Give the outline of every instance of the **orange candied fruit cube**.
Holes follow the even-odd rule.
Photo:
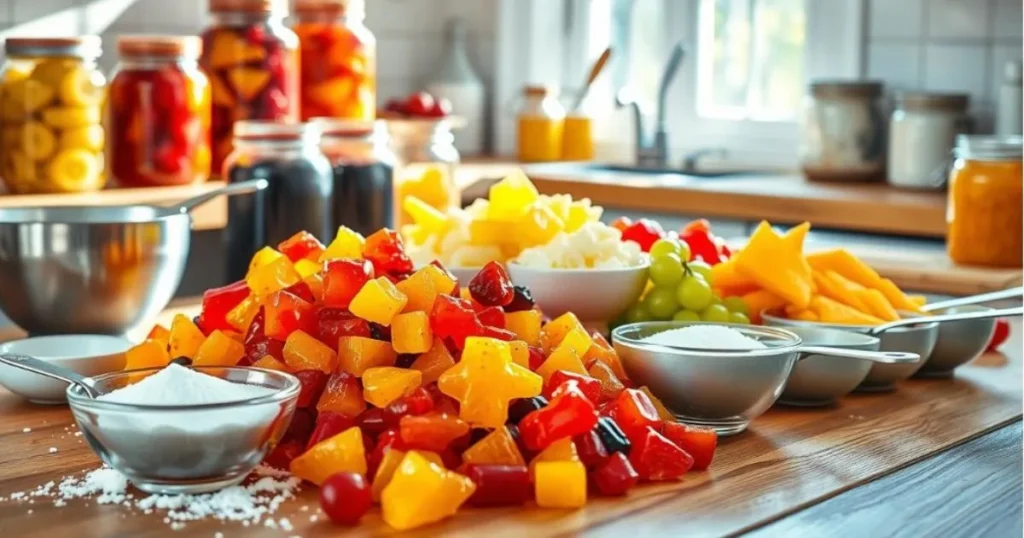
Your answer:
[[[287,365],[270,355],[266,355],[252,364],[252,367],[286,372],[291,372]]]
[[[420,271],[431,277],[434,284],[434,289],[440,294],[452,294],[458,282],[446,271],[432,264],[423,267]]]
[[[341,472],[349,472],[365,475],[367,471],[365,452],[361,430],[357,425],[316,444],[291,462],[290,467],[291,473],[296,476],[319,486],[331,475]]]
[[[170,331],[165,327],[156,323],[146,337],[147,340],[155,340],[162,343],[166,346],[168,345],[170,335]]]
[[[371,367],[392,366],[397,359],[397,354],[389,342],[358,336],[348,336],[339,338],[338,361],[338,369],[352,374],[360,378],[366,370]]]
[[[429,265],[420,269],[404,280],[396,284],[396,288],[407,297],[407,303],[402,312],[410,312],[417,311],[430,312],[438,293],[435,286],[435,282],[428,268],[437,269],[436,267]]]
[[[573,312],[568,312],[551,321],[542,328],[540,339],[541,346],[545,353],[551,353],[554,348],[557,347],[568,334],[575,329],[586,332],[583,326]]]
[[[296,371],[307,370],[319,370],[328,374],[334,371],[337,360],[335,351],[315,338],[301,330],[296,330],[287,337],[282,351],[284,362],[292,369]]]
[[[267,265],[285,256],[284,254],[273,248],[268,246],[265,246],[254,254],[250,262],[247,272],[247,274],[250,273],[256,269]]]
[[[675,416],[666,408],[662,401],[653,394],[647,386],[642,386],[637,390],[639,390],[648,396],[655,408],[660,419],[664,421],[675,422],[676,420]]]
[[[410,354],[426,353],[432,346],[434,337],[432,332],[428,314],[422,311],[415,311],[397,315],[392,319],[392,345],[397,353]]]
[[[592,377],[601,382],[601,401],[611,400],[617,397],[625,388],[624,384],[604,362],[599,361],[595,361],[588,370],[588,374]]]
[[[200,347],[207,338],[191,319],[181,314],[176,314],[172,321],[170,333],[168,340],[168,350],[172,358],[183,357],[194,359]]]
[[[246,283],[255,295],[264,296],[289,287],[301,281],[301,277],[290,260],[282,255],[282,256],[267,264],[255,268],[246,275]]]
[[[400,398],[407,395],[422,384],[422,374],[419,370],[394,367],[374,367],[366,370],[362,376],[364,400],[380,409],[386,407],[391,403]]]
[[[317,403],[317,411],[321,413],[326,412],[332,412],[351,417],[355,417],[366,409],[362,388],[359,379],[347,372],[340,372],[330,376]]]
[[[539,344],[541,337],[542,315],[538,310],[524,310],[524,311],[505,313],[505,328],[517,335],[519,339],[524,341],[529,345],[535,346]]]
[[[245,353],[243,344],[219,330],[214,330],[199,348],[193,361],[194,366],[235,366],[241,359]]]
[[[435,337],[429,350],[418,357],[412,364],[410,368],[418,370],[423,373],[423,383],[428,384],[437,381],[443,372],[455,365],[455,360],[444,343],[440,338]]]
[[[474,444],[462,454],[462,461],[466,464],[520,465],[525,465],[524,459],[513,437],[507,427],[502,426],[493,431]]]
[[[350,312],[360,318],[386,326],[390,325],[394,316],[401,312],[406,306],[408,299],[405,294],[398,290],[392,282],[385,277],[380,277],[366,283],[353,298],[349,306]]]
[[[157,368],[165,366],[170,362],[171,358],[168,353],[167,348],[162,342],[155,340],[147,340],[130,348],[126,353],[126,359],[125,370],[130,370],[150,368]]]
[[[235,330],[244,333],[248,328],[258,312],[261,305],[260,297],[250,294],[231,310],[227,313],[226,318],[227,323],[232,326]]]
[[[361,259],[363,250],[365,243],[365,238],[360,234],[342,225],[338,230],[335,237],[320,256],[319,260],[322,262],[327,260],[344,258]]]
[[[592,340],[592,344],[590,348],[583,357],[584,364],[590,367],[594,361],[600,361],[610,368],[616,377],[620,380],[627,380],[628,377],[616,352],[610,343],[598,332],[594,332],[591,336]]]
[[[552,374],[559,369],[583,375],[588,375],[581,359],[593,343],[583,328],[573,330],[566,335],[537,370],[537,373],[541,375],[546,383]]]

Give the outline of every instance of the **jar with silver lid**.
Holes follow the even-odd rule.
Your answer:
[[[952,151],[957,135],[967,131],[967,110],[970,96],[963,94],[951,94],[911,92],[898,95],[896,99],[896,107],[891,117],[890,126],[887,174],[889,183],[896,186],[910,188],[937,189],[945,184],[952,158]]]
[[[819,181],[869,181],[882,179],[885,163],[885,120],[882,109],[883,84],[879,82],[869,81],[819,81],[811,84],[804,115],[802,143],[800,152],[802,170],[808,179]]]

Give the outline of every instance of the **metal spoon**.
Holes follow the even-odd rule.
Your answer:
[[[90,381],[85,377],[69,369],[28,356],[17,354],[1,354],[0,362],[17,368],[62,381],[77,385],[91,398],[95,398],[100,395],[99,391],[93,387]]]
[[[189,213],[197,207],[220,196],[232,196],[238,194],[244,194],[256,192],[267,188],[268,184],[267,180],[263,179],[256,179],[247,181],[229,184],[164,208],[169,213],[175,214],[184,213]]]
[[[916,324],[935,322],[940,323],[958,321],[1015,316],[1024,314],[1024,307],[1012,307],[1014,308],[998,309],[986,311],[923,316],[907,318],[886,323],[876,326],[867,331],[867,334],[876,336],[890,329],[905,326],[918,325]]]
[[[891,364],[916,363],[922,358],[919,354],[910,352],[876,351],[870,351],[822,346],[801,346],[797,349],[800,353],[799,361],[813,354],[866,360],[878,363]]]
[[[1003,290],[952,299],[924,305],[920,310],[927,312],[962,306],[977,304],[1006,299],[1017,298],[1024,296],[1024,287],[1016,287]]]

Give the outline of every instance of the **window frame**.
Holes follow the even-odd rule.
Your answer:
[[[699,149],[723,148],[728,152],[727,162],[754,166],[795,167],[798,161],[799,117],[786,121],[736,120],[700,117],[697,113],[697,55],[700,0],[661,0],[665,6],[664,34],[670,42],[663,44],[666,51],[674,44],[674,36],[681,36],[687,55],[669,90],[666,122],[670,146],[669,166],[678,166],[683,155]],[[501,0],[499,31],[495,121],[497,147],[502,154],[514,151],[514,119],[508,108],[500,106],[528,81],[521,77],[553,77],[572,88],[575,74],[582,74],[590,60],[587,30],[552,34],[551,28],[565,29],[567,21],[586,20],[591,3],[587,0]],[[859,78],[863,75],[867,0],[807,0],[804,82],[830,78]],[[595,120],[598,153],[616,160],[633,158],[635,134],[630,115],[624,111],[614,112],[614,105],[597,107],[606,116]],[[615,62],[605,83],[612,92],[620,89],[626,76],[621,63]],[[514,81],[502,73],[519,75],[519,84]]]

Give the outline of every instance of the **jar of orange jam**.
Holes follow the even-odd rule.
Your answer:
[[[957,140],[955,151],[956,160],[951,172],[947,210],[948,233],[947,238],[947,252],[954,262],[962,264],[1018,268],[1022,266],[1022,233],[1024,229],[1022,210],[1024,183],[1024,170],[1021,159],[1024,140],[1019,136],[988,136],[960,135]]]
[[[554,90],[544,86],[528,86],[524,89],[522,105],[517,114],[517,159],[521,162],[541,162],[556,161],[561,158],[565,111]]]

